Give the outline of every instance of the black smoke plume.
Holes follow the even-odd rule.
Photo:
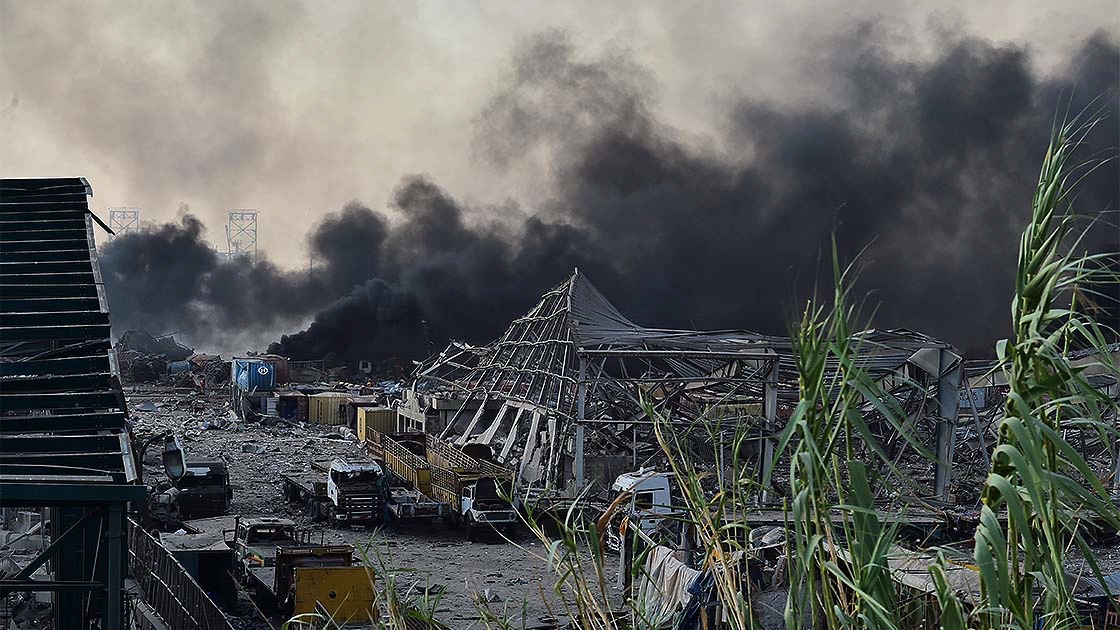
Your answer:
[[[524,44],[507,78],[477,118],[477,152],[492,169],[536,169],[551,183],[546,202],[529,210],[511,202],[499,207],[467,207],[425,176],[407,176],[393,196],[399,222],[355,204],[324,220],[309,239],[320,266],[311,275],[282,272],[265,262],[254,265],[218,260],[200,241],[201,227],[190,218],[108,244],[103,259],[115,319],[163,329],[212,330],[280,325],[316,313],[310,327],[275,344],[273,350],[298,358],[337,357],[342,360],[423,355],[430,340],[438,345],[450,337],[486,343],[577,265],[634,321],[659,326],[750,329],[782,335],[789,319],[791,296],[806,296],[817,279],[829,280],[819,260],[834,232],[841,252],[850,257],[865,249],[861,289],[874,291],[878,326],[918,329],[967,349],[983,349],[1007,333],[1018,234],[1024,223],[1055,113],[1104,107],[1107,116],[1090,138],[1085,157],[1115,154],[1120,49],[1107,33],[1089,37],[1055,75],[1042,75],[1027,50],[964,36],[948,36],[937,55],[922,61],[896,59],[871,26],[835,43],[826,65],[807,76],[828,86],[832,99],[825,104],[778,105],[756,95],[735,98],[718,140],[696,141],[658,120],[654,75],[620,53],[582,60],[565,34],[545,33]],[[1094,171],[1082,184],[1076,207],[1084,213],[1106,212],[1105,221],[1092,230],[1086,246],[1099,252],[1120,246],[1114,227],[1120,178],[1114,162]]]

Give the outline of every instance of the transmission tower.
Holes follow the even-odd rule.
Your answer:
[[[110,219],[110,228],[116,236],[131,233],[137,233],[139,230],[139,221],[140,209],[131,207],[109,207]]]
[[[227,238],[227,251],[230,259],[240,255],[245,255],[255,262],[257,257],[257,217],[258,213],[256,209],[235,209],[228,212],[228,223],[226,228]]]

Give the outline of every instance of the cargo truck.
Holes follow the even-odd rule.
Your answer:
[[[432,498],[431,475],[429,466],[423,451],[423,445],[411,440],[396,440],[393,434],[382,434],[379,436],[383,461],[388,469],[393,473],[397,487],[393,488],[389,508],[394,517],[403,520],[439,520],[447,518],[449,514],[449,503]]]
[[[285,616],[313,613],[317,608],[326,608],[338,622],[365,621],[376,617],[372,577],[365,566],[354,566],[353,547],[349,545],[328,545],[311,543],[306,533],[297,531],[292,520],[267,517],[236,519],[233,544],[238,561],[237,568],[242,582],[258,601],[276,608]]]
[[[371,526],[383,523],[386,502],[389,497],[389,483],[381,466],[375,462],[353,463],[338,459],[328,463],[318,462],[313,463],[314,472],[289,472],[281,474],[285,499],[305,506],[307,515],[315,520],[325,519],[333,526],[346,525]]]
[[[518,522],[517,510],[511,503],[513,472],[489,460],[489,449],[484,453],[476,451],[477,457],[425,433],[379,434],[381,453],[387,466],[414,487],[436,501],[449,505],[445,521],[450,525],[461,525],[465,527],[468,538],[472,540],[481,532],[499,529],[511,534]]]

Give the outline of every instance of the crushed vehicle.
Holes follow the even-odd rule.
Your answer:
[[[185,464],[185,474],[172,482],[178,491],[175,501],[178,505],[178,513],[182,519],[202,518],[224,514],[228,511],[233,494],[229,479],[228,469],[225,462],[219,459],[188,459]]]
[[[675,510],[674,506],[675,478],[671,472],[659,472],[653,469],[644,468],[637,471],[625,473],[616,478],[611,487],[615,498],[599,519],[599,531],[606,531],[606,547],[615,553],[620,550],[626,528],[636,526],[644,533],[651,534],[656,530],[661,520],[672,515]]]
[[[296,529],[293,520],[272,517],[243,518],[239,517],[235,522],[233,542],[240,582],[262,603],[276,608],[285,616],[314,613],[318,608],[327,610],[338,622],[365,621],[376,617],[372,573],[364,566],[354,564],[354,548],[349,545],[328,545],[311,542],[309,533]]]
[[[224,514],[228,511],[233,495],[227,464],[222,460],[210,458],[188,458],[177,436],[166,434],[155,437],[148,442],[163,440],[162,461],[168,480],[149,489],[148,516],[152,522],[164,528],[175,527],[183,520],[216,516]]]

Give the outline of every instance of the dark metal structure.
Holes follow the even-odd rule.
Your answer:
[[[638,443],[656,443],[644,403],[687,430],[719,422],[727,432],[746,429],[756,437],[760,469],[771,466],[780,420],[798,401],[798,374],[791,340],[739,330],[697,331],[642,327],[627,319],[577,270],[565,282],[545,294],[530,312],[512,322],[503,336],[484,348],[454,344],[417,371],[417,388],[440,391],[481,404],[462,404],[441,437],[492,445],[501,462],[519,466],[522,481],[552,488],[583,488],[585,484],[585,446],[592,431],[600,444],[631,441],[636,455]],[[948,495],[962,363],[951,345],[914,332],[867,330],[857,335],[859,365],[897,398],[915,430],[942,462],[930,471],[926,494],[943,497]],[[905,441],[884,431],[883,444],[894,444],[901,455]],[[490,419],[486,402],[502,401],[501,409]]]
[[[97,263],[92,224],[104,226],[88,209],[87,198],[93,191],[83,178],[0,180],[0,507],[41,508],[50,522],[50,545],[17,573],[0,577],[0,595],[25,591],[54,593],[54,619],[56,629],[123,628],[125,621],[123,587],[127,556],[127,514],[129,502],[145,500],[146,492],[138,480],[126,422],[127,413],[110,338],[109,312]],[[32,579],[45,566],[49,579]]]

